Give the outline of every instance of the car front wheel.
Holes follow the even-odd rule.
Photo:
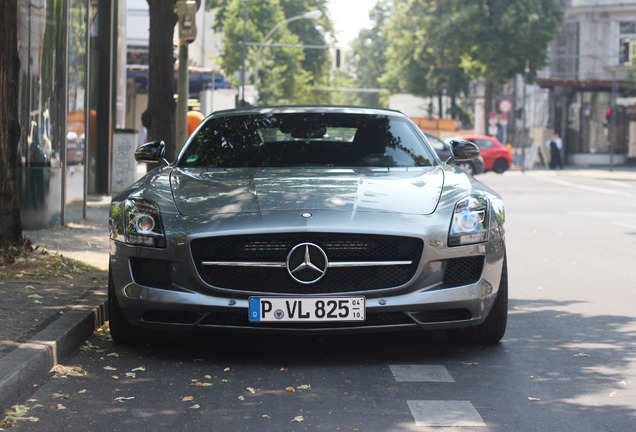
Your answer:
[[[110,269],[109,268],[108,289],[108,313],[110,333],[113,340],[117,343],[123,345],[134,345],[140,343],[143,338],[144,330],[133,326],[127,321],[118,302]]]
[[[508,303],[508,290],[507,261],[504,255],[504,260],[500,284],[496,299],[485,321],[479,325],[465,328],[449,330],[446,333],[448,339],[455,342],[466,343],[476,343],[493,344],[499,342],[504,335],[507,323]]]

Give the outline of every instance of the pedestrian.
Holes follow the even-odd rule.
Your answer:
[[[551,169],[563,169],[563,164],[561,156],[561,152],[563,144],[558,132],[555,132],[546,142],[546,144],[549,148],[551,153],[550,166]]]

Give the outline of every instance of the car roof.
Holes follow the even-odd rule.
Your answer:
[[[356,114],[366,114],[395,115],[407,117],[404,113],[396,110],[353,106],[323,105],[284,105],[280,106],[263,106],[243,108],[239,108],[216,111],[209,117],[257,114],[302,113],[312,114],[313,113]]]

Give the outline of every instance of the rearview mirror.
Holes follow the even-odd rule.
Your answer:
[[[166,145],[164,141],[152,141],[139,146],[134,155],[137,162],[150,163],[162,163],[166,165],[169,165],[168,161],[164,158],[165,150]]]
[[[474,160],[479,158],[480,154],[479,147],[475,144],[469,141],[461,140],[451,140],[449,143],[452,156],[448,162],[455,161],[459,162],[466,161]]]

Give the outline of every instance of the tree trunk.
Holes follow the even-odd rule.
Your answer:
[[[20,62],[17,46],[17,0],[7,0],[4,7],[0,11],[0,62],[0,245],[7,242],[20,243],[22,236],[22,227],[19,208],[17,178],[17,151],[20,135],[20,126],[18,120],[18,89]]]
[[[493,112],[493,97],[494,83],[491,78],[486,78],[485,87],[484,115],[484,122],[486,130],[486,134],[489,135],[488,131],[490,123],[489,124],[491,110]]]
[[[176,103],[175,103],[173,34],[178,18],[174,12],[175,2],[166,0],[147,0],[149,7],[150,25],[148,81],[148,108],[142,115],[142,123],[147,129],[147,141],[161,140],[166,143],[166,159],[172,162],[176,156],[176,128],[175,119]]]

